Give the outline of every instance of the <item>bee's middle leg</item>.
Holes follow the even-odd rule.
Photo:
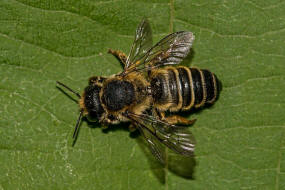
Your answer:
[[[127,58],[126,54],[118,50],[115,50],[109,49],[108,52],[109,53],[113,55],[116,59],[118,59],[119,62],[125,67],[126,62]]]

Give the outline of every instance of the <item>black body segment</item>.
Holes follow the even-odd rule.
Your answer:
[[[213,103],[217,98],[219,92],[219,88],[220,84],[216,76],[210,71],[196,68],[190,68],[181,66],[176,68],[174,67],[167,67],[164,69],[159,70],[156,74],[152,75],[151,82],[152,95],[154,99],[154,103],[160,107],[164,110],[170,109],[170,111],[188,110],[195,106],[197,108],[202,106],[206,103]]]
[[[206,97],[205,80],[203,74],[200,69],[196,68],[190,68],[192,79],[193,86],[193,90],[195,95],[195,103],[194,101],[195,107],[199,107],[204,105]]]
[[[129,82],[125,81],[115,80],[110,82],[104,87],[103,91],[102,100],[102,101],[106,106],[108,110],[113,111],[117,111],[129,105],[133,102],[135,94],[134,86]]]
[[[195,103],[193,104],[197,105],[202,103],[201,102],[203,101],[203,96],[204,96],[203,92],[203,88],[202,77],[198,69],[194,68],[191,68],[190,70],[191,72],[193,84],[193,88],[192,90],[194,91],[195,97]]]
[[[167,72],[168,70],[168,75],[169,89],[171,96],[172,101],[171,102],[177,105],[179,102],[179,91],[182,89],[180,88],[179,90],[178,86],[180,83],[180,81],[177,81],[175,73],[173,69],[168,69]]]
[[[206,102],[211,102],[215,97],[215,83],[214,85],[215,79],[214,80],[213,75],[210,71],[206,70],[201,70],[204,76],[206,83],[205,82],[206,88],[206,94],[207,94],[206,98]]]
[[[191,86],[189,81],[190,81],[188,72],[187,71],[185,68],[180,68],[182,67],[178,68],[180,84],[181,84],[182,103],[182,107],[188,107],[191,102],[192,97],[191,92]]]

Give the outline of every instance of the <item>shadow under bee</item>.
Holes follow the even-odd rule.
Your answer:
[[[146,156],[150,167],[153,173],[162,184],[165,184],[166,174],[167,176],[167,171],[169,171],[176,175],[184,178],[187,179],[193,180],[194,178],[194,169],[196,165],[196,162],[194,156],[192,157],[186,157],[173,152],[173,151],[169,149],[164,149],[169,152],[167,152],[167,159],[165,164],[160,163],[152,154],[149,149],[148,146],[138,130],[136,130],[132,132],[130,132],[128,126],[129,128],[130,123],[126,122],[127,123],[122,123],[115,125],[109,125],[108,128],[104,128],[103,127],[102,132],[108,134],[106,133],[122,130],[128,132],[130,138],[135,139],[141,149]],[[90,128],[102,128],[101,124],[88,121],[86,118],[83,118],[83,122],[86,122]]]
[[[165,184],[167,172],[169,171],[178,176],[186,179],[193,180],[194,178],[194,169],[196,165],[195,157],[186,157],[173,152],[173,151],[169,149],[165,149],[167,154],[166,163],[163,164],[153,157],[152,154],[148,148],[147,145],[142,136],[139,136],[139,133],[137,133],[136,139],[141,149],[146,156],[148,160],[151,169],[153,173],[162,184]],[[132,133],[135,133],[139,131],[136,131]]]
[[[189,53],[183,60],[180,64],[181,65],[188,67],[190,67],[193,59],[195,55],[195,50],[192,48],[191,48]]]

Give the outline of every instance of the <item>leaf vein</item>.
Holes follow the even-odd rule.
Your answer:
[[[283,129],[282,134],[280,141],[278,156],[277,166],[276,171],[275,189],[278,190],[279,188],[280,173],[280,169],[282,154],[282,146],[285,130],[285,129]]]
[[[71,59],[83,59],[90,58],[94,57],[101,56],[100,53],[92,55],[84,56],[78,57],[80,56],[75,57],[77,56],[67,56],[65,55],[48,48],[40,46],[39,44],[35,44],[28,41],[22,40],[24,39],[19,39],[0,32],[0,34],[2,37],[16,41],[18,41],[26,44],[48,52],[50,52],[58,56]]]
[[[223,86],[223,89],[230,89],[239,87],[243,86],[252,81],[265,80],[275,79],[278,78],[283,79],[284,77],[284,75],[272,75],[274,76],[264,77],[260,77],[252,78],[248,79],[243,82],[236,85],[230,86]]]
[[[178,22],[182,23],[186,25],[193,26],[200,28],[202,30],[209,32],[218,36],[221,37],[239,38],[255,39],[258,38],[263,37],[267,35],[270,35],[280,33],[284,31],[285,31],[285,28],[283,28],[275,30],[269,31],[255,35],[236,34],[222,34],[215,31],[213,29],[207,28],[184,21],[180,19],[173,19],[176,20]]]

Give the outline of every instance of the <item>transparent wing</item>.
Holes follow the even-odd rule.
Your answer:
[[[128,57],[126,62],[126,66],[125,69],[129,67],[132,63],[134,63],[152,47],[152,34],[151,29],[149,23],[147,19],[143,19],[140,24],[137,28],[135,35],[135,38]]]
[[[128,72],[144,70],[150,70],[161,66],[178,64],[187,56],[190,51],[190,49],[194,40],[194,36],[193,33],[185,31],[179,31],[181,32],[176,32],[168,35],[147,51],[147,52],[137,59],[132,60],[130,64]]]
[[[149,63],[155,66],[156,65],[171,65],[180,63],[188,54],[192,45],[194,38],[193,34],[190,32],[181,31],[179,32],[173,33],[169,35],[164,38],[149,50],[142,59],[140,64]]]
[[[157,119],[152,116],[145,114],[138,115],[133,113],[128,113],[128,117],[133,121],[139,129],[145,138],[148,143],[150,148],[151,148],[152,152],[160,161],[164,160],[164,154],[162,149],[161,144],[165,145],[176,153],[187,156],[194,156],[195,141],[194,137],[187,129],[187,127],[172,125],[165,122]]]
[[[135,124],[139,130],[142,135],[145,139],[147,143],[149,148],[150,148],[151,152],[161,163],[165,163],[165,149],[162,143],[148,130],[143,126],[141,124],[137,123],[138,124]]]

